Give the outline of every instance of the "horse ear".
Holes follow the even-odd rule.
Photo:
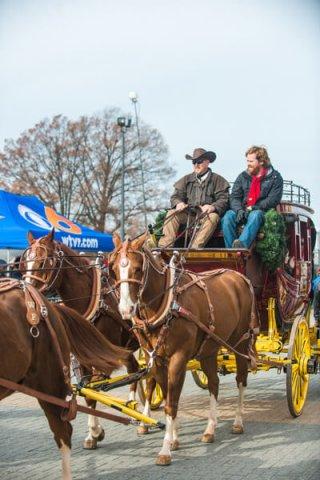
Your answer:
[[[35,241],[35,240],[31,231],[29,231],[27,235],[28,241],[30,245]]]
[[[122,241],[121,243],[121,239],[118,233],[115,232],[113,235],[113,242],[115,246],[115,250],[118,250],[120,248]]]
[[[50,242],[54,240],[55,230],[53,227],[52,230],[48,233],[46,237]]]
[[[134,249],[138,250],[142,247],[146,240],[148,236],[148,232],[146,232],[134,240],[132,241],[132,245]]]

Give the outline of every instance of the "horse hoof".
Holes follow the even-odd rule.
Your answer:
[[[98,440],[95,438],[91,438],[93,439],[85,439],[83,443],[83,449],[91,450],[95,450],[97,447]]]
[[[156,460],[156,465],[162,466],[166,466],[171,464],[171,456],[169,455],[158,455],[157,459]]]
[[[170,450],[173,451],[178,450],[180,446],[179,442],[178,440],[174,440],[171,444]]]
[[[244,429],[242,425],[233,425],[232,428],[232,433],[235,434],[240,434],[244,433]]]
[[[105,437],[105,432],[103,428],[102,428],[100,433],[96,440],[98,441],[102,441]]]
[[[141,425],[137,428],[137,434],[138,436],[142,436],[148,434],[149,432],[149,430],[147,426]]]
[[[202,442],[205,443],[213,443],[214,441],[214,435],[212,434],[203,434],[203,435],[201,439]]]

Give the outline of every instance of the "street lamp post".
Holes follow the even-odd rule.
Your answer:
[[[127,129],[131,127],[131,118],[121,117],[117,117],[117,124],[120,128],[121,126],[122,147],[121,170],[121,221],[120,232],[122,241],[124,241],[125,233],[125,200],[124,196],[125,186],[125,134]]]
[[[135,117],[136,128],[137,132],[138,146],[139,156],[140,168],[141,176],[142,190],[143,204],[144,218],[145,228],[147,229],[148,226],[146,208],[146,198],[145,191],[144,174],[143,163],[141,147],[141,143],[140,132],[138,115],[137,108],[138,96],[136,92],[129,92],[129,97],[132,102],[134,107]]]

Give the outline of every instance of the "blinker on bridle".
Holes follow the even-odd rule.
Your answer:
[[[48,256],[48,248],[44,245],[36,242],[25,250],[21,256],[20,265],[25,264],[29,260],[42,262],[42,266],[36,270],[40,270],[44,269],[44,264],[47,259],[50,265],[49,271],[44,277],[28,272],[23,274],[22,278],[26,281],[26,278],[38,281],[42,284],[38,289],[41,292],[51,289],[57,279],[60,272],[63,261],[63,256],[64,254],[62,250],[54,249],[53,257]],[[36,248],[42,249],[43,253],[41,256],[37,256],[36,252]],[[28,252],[30,252],[28,257]]]
[[[143,265],[144,263],[144,257],[143,253],[137,250],[135,250],[129,249],[129,243],[127,239],[123,244],[121,248],[117,253],[116,251],[116,255],[120,255],[120,259],[119,263],[120,267],[125,268],[129,265],[129,260],[127,256],[128,253],[135,253],[142,255],[143,259]],[[140,285],[140,287],[143,286],[143,281],[132,278],[127,278],[129,279],[122,280],[120,279],[115,282],[115,288],[116,288],[122,283],[134,283]],[[143,270],[144,272],[144,267]]]

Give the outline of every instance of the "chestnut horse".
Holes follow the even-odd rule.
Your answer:
[[[0,281],[0,377],[45,393],[63,399],[70,393],[69,370],[71,351],[87,369],[94,367],[108,374],[126,360],[128,355],[127,351],[111,344],[91,325],[77,313],[67,307],[50,303],[39,293],[41,300],[42,308],[46,309],[47,317],[46,321],[42,318],[38,324],[37,329],[31,330],[27,318],[28,312],[27,308],[28,302],[19,282],[6,280],[8,284],[7,288],[3,288],[4,282]],[[63,480],[71,479],[70,455],[72,428],[71,423],[61,418],[62,408],[39,399],[39,403],[45,414],[57,445],[62,455],[62,462]],[[0,386],[0,400],[10,395],[12,391]],[[53,338],[57,337],[57,345]],[[51,327],[55,333],[50,333]]]
[[[130,319],[135,326],[142,348],[154,360],[152,374],[160,385],[165,396],[166,431],[162,447],[156,462],[159,466],[171,464],[171,451],[179,447],[176,420],[179,400],[185,376],[187,361],[193,358],[199,358],[201,367],[208,378],[208,387],[210,395],[210,404],[208,424],[202,437],[203,442],[210,443],[214,441],[214,435],[217,422],[217,403],[219,379],[217,373],[217,355],[220,345],[227,343],[237,349],[236,360],[237,370],[236,379],[239,392],[238,404],[232,429],[234,433],[243,433],[243,407],[244,391],[247,384],[248,360],[255,357],[254,344],[257,322],[253,289],[249,281],[236,271],[228,270],[213,271],[197,275],[177,267],[173,260],[167,265],[156,257],[144,246],[145,236],[122,243],[118,235],[114,235],[115,250],[109,255],[109,267],[114,276],[120,291],[119,309],[124,319]]]
[[[91,321],[98,330],[111,342],[115,345],[127,348],[132,352],[138,349],[139,345],[137,341],[129,332],[130,326],[127,321],[124,321],[119,313],[117,299],[109,284],[105,285],[107,291],[112,293],[101,295],[102,305],[98,305],[100,301],[99,295],[97,295],[100,285],[95,285],[96,266],[90,264],[87,258],[75,252],[65,245],[54,240],[54,229],[49,234],[35,240],[30,232],[28,236],[30,246],[25,252],[22,259],[23,264],[28,266],[24,277],[27,282],[31,283],[42,291],[49,289],[58,293],[64,303],[82,315],[90,314],[90,303],[94,308],[94,304],[97,299],[96,312]],[[88,434],[83,443],[84,449],[96,449],[98,441],[104,439],[104,431],[97,416],[88,416]],[[139,366],[133,354],[127,357],[125,364],[129,373],[138,372]],[[129,400],[135,400],[136,384],[130,384]],[[96,401],[86,400],[87,404],[92,408],[96,408]],[[106,275],[104,279],[108,281]],[[140,433],[144,433],[142,428]]]

